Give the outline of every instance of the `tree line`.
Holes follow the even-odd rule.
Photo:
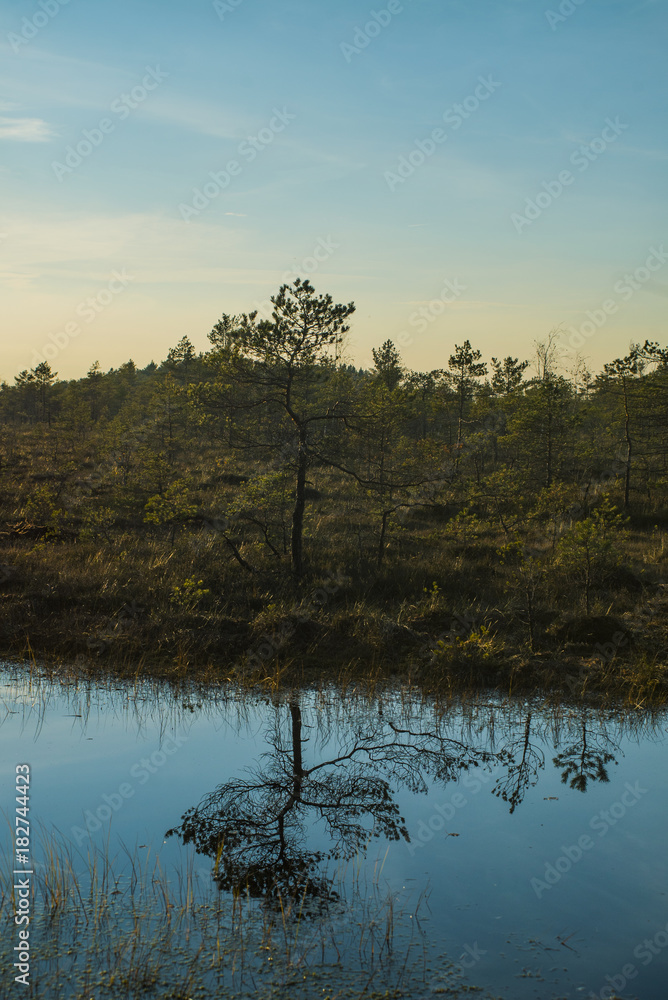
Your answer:
[[[1,467],[5,507],[28,529],[33,525],[62,538],[68,529],[104,538],[128,518],[167,532],[172,543],[182,527],[201,519],[200,489],[214,462],[220,481],[234,487],[218,512],[221,531],[240,566],[254,572],[243,546],[251,536],[299,579],[308,567],[305,524],[322,475],[335,476],[345,492],[331,501],[364,512],[375,526],[374,561],[381,568],[393,536],[413,510],[436,511],[465,527],[484,517],[510,537],[532,515],[553,527],[567,518],[586,517],[606,492],[611,515],[665,520],[668,498],[668,349],[649,341],[631,344],[628,352],[593,375],[580,360],[570,373],[563,369],[557,330],[536,344],[535,358],[493,357],[488,364],[468,340],[455,345],[440,369],[409,371],[391,339],[372,351],[373,366],[363,370],[341,360],[355,304],[338,304],[298,278],[274,295],[271,321],[254,314],[223,315],[209,335],[210,349],[198,353],[185,335],[161,363],[138,369],[132,361],[104,373],[96,361],[83,378],[61,380],[46,360],[0,386]],[[39,454],[41,465],[19,488],[15,474],[27,454]]]

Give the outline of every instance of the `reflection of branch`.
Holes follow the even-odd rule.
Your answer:
[[[215,878],[221,889],[247,889],[251,894],[274,897],[283,892],[329,896],[330,888],[317,867],[324,858],[349,858],[366,849],[372,838],[384,837],[389,840],[409,839],[404,818],[400,815],[388,777],[393,777],[415,791],[427,789],[426,775],[450,781],[461,769],[502,757],[444,737],[435,732],[413,732],[379,720],[368,731],[354,731],[349,745],[328,759],[305,768],[303,758],[302,715],[297,699],[290,701],[290,735],[286,741],[278,727],[271,737],[272,749],[262,755],[262,767],[245,778],[232,780],[204,797],[200,804],[183,814],[180,826],[167,832],[195,845],[197,852],[216,858]],[[332,844],[329,850],[310,851],[306,845],[308,813],[324,823]],[[382,767],[385,777],[377,772]]]
[[[497,755],[483,751],[475,751],[468,745],[449,737],[442,737],[437,735],[433,732],[414,732],[409,729],[402,729],[390,722],[387,724],[397,735],[408,735],[418,739],[438,741],[442,748],[445,743],[461,752],[467,754],[475,753],[479,757],[481,753],[486,759],[491,760]]]
[[[498,780],[493,790],[494,794],[510,804],[511,815],[523,799],[527,789],[534,786],[538,779],[538,773],[544,766],[544,754],[530,742],[532,714],[530,711],[526,719],[523,736],[518,740],[511,742],[506,748],[509,755],[509,761],[506,775]],[[512,751],[518,747],[522,750],[519,761],[515,762],[512,756]]]

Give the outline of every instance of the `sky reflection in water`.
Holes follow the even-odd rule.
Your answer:
[[[206,700],[193,696],[177,698],[151,688],[31,685],[19,670],[6,673],[0,683],[0,771],[5,812],[11,799],[15,763],[29,761],[32,768],[31,821],[56,827],[81,849],[110,836],[157,853],[163,866],[182,859],[181,839],[197,846],[196,868],[206,879],[213,868],[222,891],[242,885],[259,897],[308,893],[322,904],[336,893],[336,872],[364,857],[369,878],[382,867],[382,883],[414,900],[427,893],[421,924],[429,942],[462,964],[470,981],[508,998],[607,995],[606,986],[645,1000],[664,998],[668,955],[665,823],[668,783],[665,766],[666,718],[548,707],[520,701],[453,704],[443,713],[390,693],[372,698],[306,692],[276,701],[222,692]],[[433,975],[423,996],[437,996],[438,976]]]

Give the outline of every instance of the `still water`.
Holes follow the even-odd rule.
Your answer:
[[[37,874],[53,863],[48,846],[51,832],[76,866],[97,851],[113,857],[114,877],[100,891],[121,895],[132,857],[149,857],[174,884],[186,868],[224,922],[240,899],[264,912],[278,913],[284,935],[289,921],[319,927],[319,942],[295,963],[301,971],[348,966],[335,937],[356,927],[355,956],[374,977],[364,996],[392,987],[397,997],[463,996],[474,985],[483,997],[518,998],[633,997],[662,1000],[668,995],[667,819],[668,814],[667,717],[489,698],[435,705],[412,692],[299,691],[279,697],[224,689],[183,695],[155,685],[52,683],[19,667],[0,672],[0,802],[13,829],[15,765],[30,765],[31,854]],[[38,977],[59,960],[48,940],[56,934],[37,892],[31,918],[37,935],[31,959],[31,995],[15,984],[5,956],[1,995],[114,997],[117,984],[76,986],[74,957],[53,989]],[[284,966],[295,970],[294,955],[254,979],[253,958],[244,952],[250,980],[235,979],[238,995],[299,995]],[[219,985],[203,995],[233,995],[232,986],[220,987],[222,971],[238,972],[239,959],[224,951],[210,954],[194,910],[182,938],[200,942],[199,961]],[[337,973],[309,995],[361,996],[364,989],[336,992]],[[11,840],[3,837],[3,893],[12,867]],[[60,927],[57,948],[67,952],[67,930]],[[196,960],[172,951],[174,963]],[[385,928],[369,938],[370,926]]]

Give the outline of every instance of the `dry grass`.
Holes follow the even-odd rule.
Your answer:
[[[664,580],[668,558],[668,532],[652,523],[637,523],[620,542],[621,566],[595,580],[589,615],[585,615],[581,585],[559,560],[550,530],[535,523],[521,538],[533,555],[532,612],[527,611],[526,575],[517,564],[499,554],[511,539],[498,525],[483,518],[462,527],[444,517],[443,509],[420,509],[399,517],[391,529],[382,567],[376,567],[378,523],[339,474],[320,471],[313,484],[321,495],[309,504],[305,540],[309,569],[299,586],[292,579],[287,557],[276,559],[255,529],[246,527],[238,536],[239,553],[257,572],[244,571],[219,533],[201,526],[233,498],[235,489],[221,474],[215,448],[198,441],[197,467],[180,465],[179,475],[189,475],[201,517],[183,528],[171,546],[168,530],[142,524],[143,495],[137,485],[124,491],[104,480],[99,501],[115,507],[115,524],[93,539],[80,529],[78,478],[97,468],[93,446],[59,457],[54,433],[38,443],[28,432],[19,439],[0,499],[0,521],[19,517],[36,478],[53,476],[67,468],[58,503],[69,510],[70,532],[33,537],[4,536],[0,559],[12,571],[0,584],[0,655],[15,659],[35,657],[75,665],[84,675],[111,669],[127,677],[142,673],[177,680],[188,677],[274,686],[301,680],[393,677],[440,692],[489,687],[502,691],[551,689],[570,695],[616,695],[634,704],[667,700],[668,599]],[[613,638],[622,631],[630,641],[621,643]]]
[[[257,900],[219,894],[210,881],[210,873],[191,856],[181,867],[166,872],[150,853],[124,849],[112,856],[109,844],[80,855],[59,834],[50,833],[41,837],[31,920],[31,995],[47,1000],[64,996],[129,1000],[145,996],[173,1000],[191,1000],[196,997],[273,998],[284,996],[309,1000],[316,995],[339,997],[413,997],[423,973],[426,944],[419,930],[419,913],[425,902],[422,897],[409,907],[383,888],[380,865],[366,882],[360,864],[338,874],[339,901],[326,911],[308,913],[304,900],[287,900],[276,911]],[[5,934],[0,947],[0,974],[6,982],[12,977],[12,934]],[[10,923],[12,912],[12,890],[3,876],[0,882],[0,917]],[[459,980],[453,972],[453,988]]]

